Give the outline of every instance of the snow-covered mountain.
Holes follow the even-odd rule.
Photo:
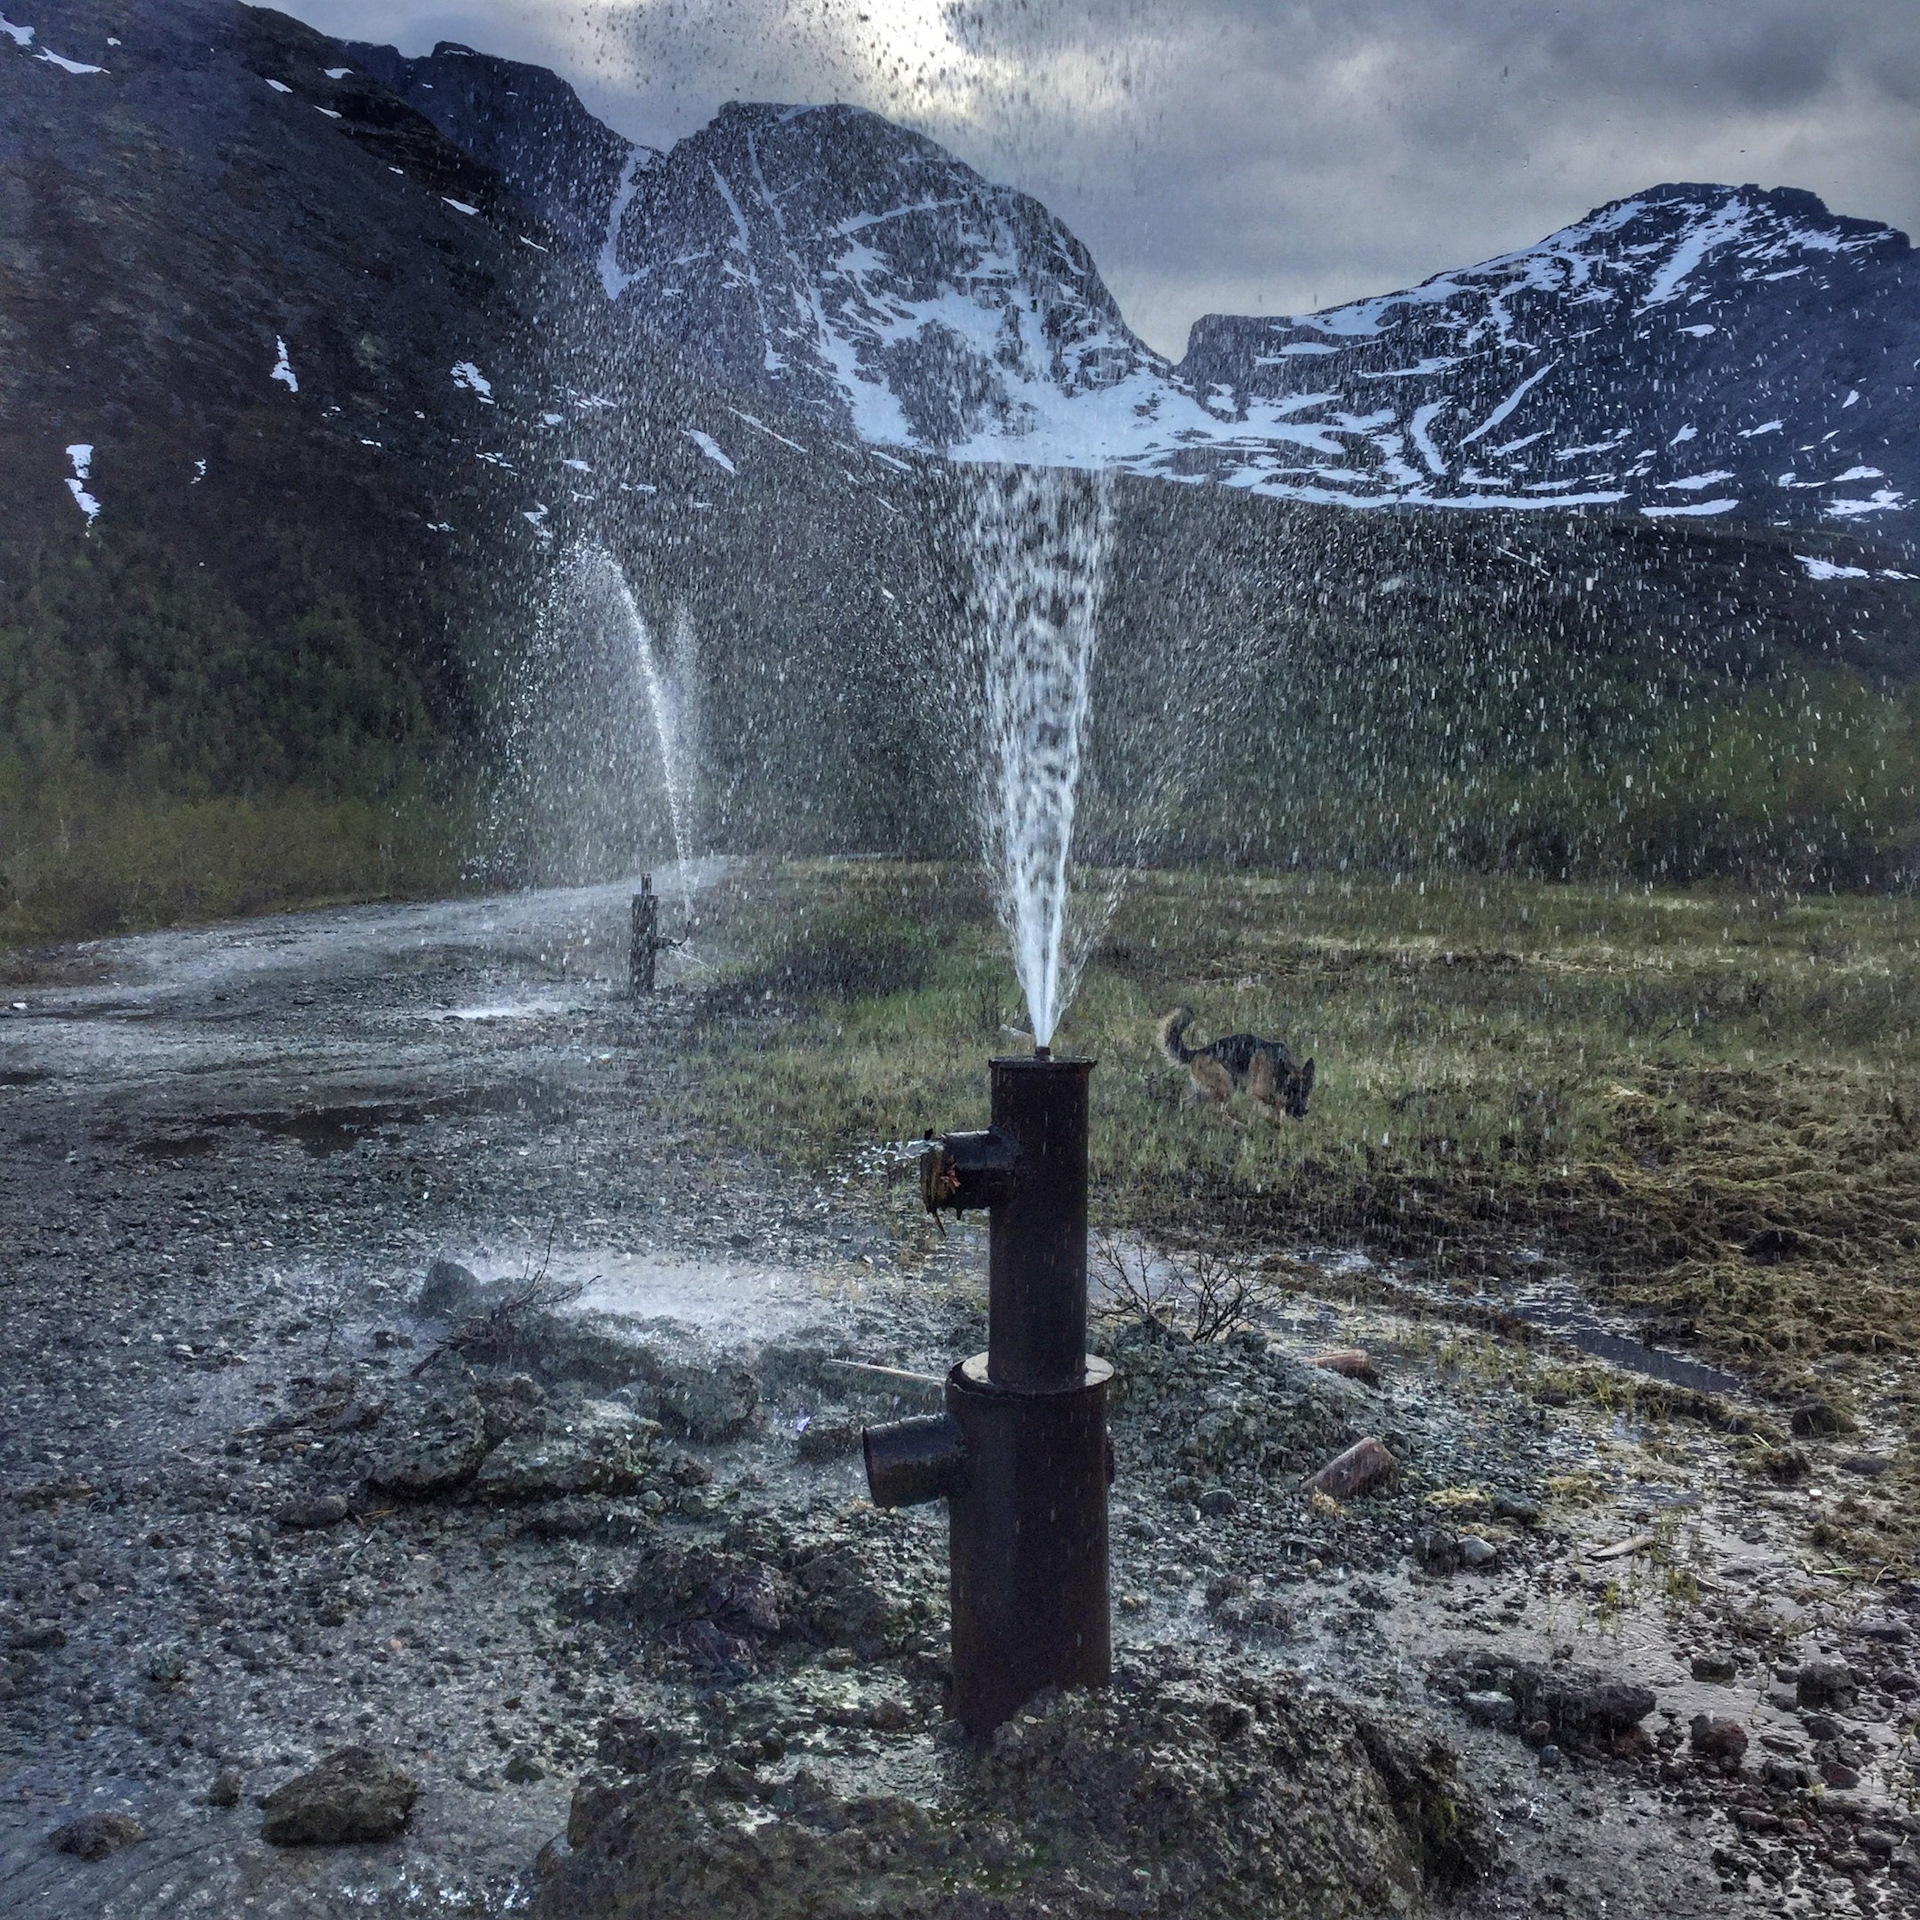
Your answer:
[[[1395,293],[1291,319],[1203,318],[1175,375],[1233,430],[1188,464],[1257,491],[1341,501],[1459,507],[1628,506],[1649,517],[1742,515],[1780,521],[1856,521],[1905,514],[1920,494],[1920,268],[1905,236],[1886,226],[1833,215],[1809,192],[1670,184],[1612,203],[1533,246]]]
[[[1887,226],[1833,215],[1810,193],[1750,186],[1664,185],[1610,204],[1531,247],[1362,302],[1286,319],[1203,317],[1175,364],[1131,333],[1084,246],[1036,200],[987,180],[932,141],[860,108],[733,104],[663,155],[616,139],[553,77],[444,44],[424,62],[357,47],[366,65],[594,257],[609,298],[636,321],[701,353],[738,389],[798,408],[874,445],[978,459],[1093,465],[1352,507],[1608,509],[1647,516],[1876,524],[1900,531],[1920,488],[1920,273],[1906,237]]]

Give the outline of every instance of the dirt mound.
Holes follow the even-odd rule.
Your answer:
[[[1122,1668],[1111,1690],[1042,1696],[977,1752],[923,1727],[878,1737],[858,1761],[750,1769],[733,1759],[671,1757],[629,1779],[588,1778],[574,1794],[566,1843],[543,1858],[536,1913],[553,1920],[688,1920],[723,1912],[740,1920],[832,1920],[914,1915],[933,1920],[1175,1916],[1183,1920],[1301,1920],[1417,1911],[1429,1897],[1486,1873],[1493,1857],[1482,1818],[1455,1782],[1448,1750],[1387,1729],[1290,1675],[1263,1673],[1243,1663],[1159,1650]]]

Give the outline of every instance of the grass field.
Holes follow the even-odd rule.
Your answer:
[[[1666,1338],[1732,1364],[1814,1426],[1888,1414],[1912,1437],[1920,1421],[1920,906],[1903,899],[1600,889],[1496,880],[1152,873],[1136,878],[1095,953],[1056,1046],[1101,1060],[1093,1082],[1095,1210],[1109,1223],[1252,1256],[1317,1242],[1411,1259],[1444,1280],[1514,1271],[1541,1255],[1567,1265],[1593,1292],[1666,1325]],[[1021,1049],[1019,1002],[980,876],[925,867],[825,863],[746,871],[711,902],[708,933],[748,958],[705,993],[703,1101],[707,1121],[799,1163],[831,1165],[865,1143],[985,1120],[984,1054]],[[1244,1029],[1282,1036],[1319,1062],[1310,1118],[1285,1125],[1187,1107],[1184,1077],[1154,1051],[1156,1019],[1180,1000],[1194,1004],[1202,1036]]]

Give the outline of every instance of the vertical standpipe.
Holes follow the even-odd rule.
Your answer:
[[[650,874],[642,877],[641,891],[631,900],[630,961],[630,988],[635,997],[654,992],[656,957],[662,946],[658,936],[658,898],[652,891]]]
[[[876,1503],[887,1508],[945,1496],[949,1504],[954,1716],[974,1735],[987,1734],[1043,1688],[1107,1684],[1111,1671],[1107,1500],[1112,1471],[1105,1401],[1112,1368],[1085,1354],[1088,1082],[1093,1063],[1036,1057],[992,1061],[992,1126],[984,1133],[950,1133],[936,1141],[922,1162],[923,1197],[931,1210],[989,1209],[989,1350],[957,1364],[946,1379],[946,1414],[866,1430],[868,1481]]]

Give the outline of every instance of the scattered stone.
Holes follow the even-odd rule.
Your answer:
[[[1374,1360],[1361,1348],[1345,1348],[1324,1352],[1313,1357],[1308,1364],[1322,1370],[1372,1386],[1379,1385],[1379,1375]]]
[[[1832,1660],[1818,1660],[1802,1665],[1795,1682],[1795,1700],[1800,1708],[1846,1707],[1854,1700],[1856,1688],[1852,1670],[1843,1662]]]
[[[407,1498],[428,1498],[451,1491],[471,1480],[488,1452],[486,1417],[479,1397],[469,1391],[419,1402],[374,1456],[366,1472],[369,1484],[380,1491]]]
[[[1562,1764],[1563,1756],[1562,1751],[1558,1745],[1548,1742],[1539,1748],[1538,1759],[1540,1767],[1545,1770],[1555,1770]]]
[[[1657,1698],[1649,1689],[1596,1670],[1499,1659],[1478,1649],[1460,1649],[1435,1664],[1434,1685],[1459,1697],[1475,1692],[1501,1692],[1514,1700],[1519,1725],[1545,1720],[1556,1745],[1586,1751],[1610,1751],[1655,1708]]]
[[[1220,1487],[1212,1487],[1202,1491],[1197,1502],[1200,1511],[1205,1517],[1216,1518],[1229,1517],[1239,1510],[1239,1501],[1230,1490]]]
[[[1536,1720],[1527,1724],[1522,1730],[1521,1738],[1528,1744],[1537,1748],[1550,1744],[1552,1729],[1550,1723],[1544,1720]]]
[[[1855,1845],[1863,1852],[1874,1858],[1883,1860],[1891,1857],[1901,1843],[1897,1835],[1878,1828],[1864,1827],[1857,1830],[1854,1835]]]
[[[530,1754],[524,1751],[518,1751],[510,1756],[503,1769],[504,1779],[511,1784],[529,1784],[545,1778],[545,1771]]]
[[[1509,1493],[1497,1493],[1491,1503],[1494,1518],[1530,1529],[1540,1526],[1543,1511],[1537,1504],[1520,1496]]]
[[[89,1812],[54,1830],[48,1837],[53,1848],[88,1861],[99,1861],[128,1846],[144,1841],[148,1836],[142,1824],[131,1815],[119,1812]]]
[[[1490,1690],[1467,1693],[1463,1698],[1462,1705],[1471,1717],[1483,1724],[1503,1728],[1514,1726],[1518,1717],[1518,1707],[1512,1696],[1503,1692]]]
[[[1771,1755],[1760,1768],[1760,1777],[1765,1784],[1783,1790],[1800,1790],[1810,1785],[1811,1777],[1807,1768],[1799,1762]]]
[[[1356,1499],[1386,1484],[1398,1471],[1398,1463],[1379,1437],[1367,1437],[1356,1443],[1302,1482],[1302,1490],[1308,1493],[1322,1493],[1333,1499],[1343,1501]]]
[[[1701,1714],[1694,1717],[1689,1728],[1690,1745],[1698,1758],[1709,1760],[1738,1762],[1748,1747],[1748,1733],[1740,1721],[1727,1717]]]
[[[1708,1652],[1693,1656],[1690,1665],[1691,1677],[1698,1681],[1720,1684],[1731,1683],[1735,1677],[1736,1665],[1732,1655],[1720,1652]]]
[[[1843,1737],[1845,1729],[1842,1723],[1829,1714],[1818,1712],[1808,1712],[1802,1715],[1802,1725],[1809,1739],[1818,1742],[1836,1741]]]
[[[346,1747],[327,1756],[314,1769],[282,1785],[263,1799],[262,1838],[275,1845],[330,1845],[391,1839],[403,1829],[418,1791],[415,1781],[385,1758],[365,1747]]]
[[[594,1531],[605,1510],[589,1498],[567,1498],[553,1501],[534,1510],[525,1521],[525,1530],[539,1538],[552,1539],[585,1537]]]
[[[1495,1563],[1499,1556],[1499,1549],[1492,1543],[1477,1535],[1464,1535],[1459,1542],[1459,1549],[1462,1562],[1468,1569],[1476,1570],[1488,1567]]]
[[[1838,1761],[1831,1760],[1822,1763],[1820,1770],[1823,1783],[1829,1788],[1839,1791],[1852,1791],[1857,1789],[1861,1782],[1861,1776],[1857,1770]]]
[[[483,1407],[488,1445],[496,1445],[503,1440],[546,1432],[548,1417],[545,1392],[528,1374],[519,1373],[475,1381],[474,1390]]]
[[[206,1797],[208,1805],[218,1808],[231,1808],[239,1804],[242,1792],[242,1776],[237,1769],[229,1767],[218,1772],[209,1786]]]
[[[280,1525],[291,1530],[323,1530],[340,1524],[349,1518],[351,1509],[347,1498],[338,1492],[297,1497],[287,1503],[279,1510],[277,1518]]]
[[[12,1630],[7,1637],[8,1650],[14,1652],[38,1652],[56,1650],[68,1644],[65,1629],[55,1622],[43,1621],[28,1624]]]
[[[1462,1565],[1461,1542],[1457,1535],[1446,1529],[1430,1528],[1421,1530],[1414,1539],[1415,1555],[1424,1571],[1439,1578],[1452,1573]]]

